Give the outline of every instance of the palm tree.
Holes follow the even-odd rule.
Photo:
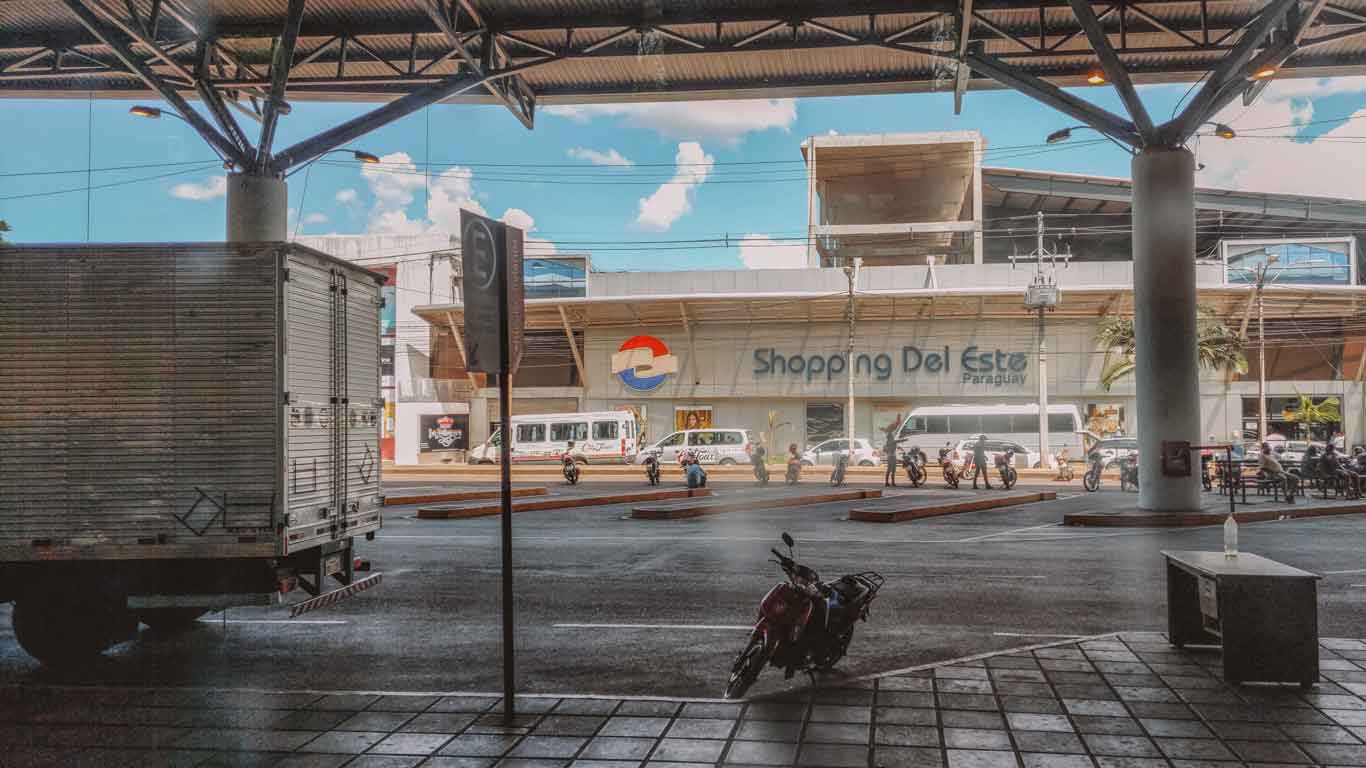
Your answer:
[[[3,235],[3,233],[11,231],[10,227],[4,219],[0,219],[0,244],[4,244],[5,242]]]
[[[1313,440],[1312,429],[1314,424],[1337,422],[1341,420],[1340,401],[1337,397],[1326,397],[1316,403],[1312,397],[1301,394],[1295,407],[1293,420],[1305,424],[1307,431],[1306,439]]]
[[[1242,374],[1247,372],[1248,362],[1244,352],[1244,339],[1215,317],[1214,310],[1201,305],[1197,310],[1197,353],[1200,366],[1206,369],[1232,371]],[[1115,382],[1132,373],[1135,367],[1135,343],[1133,319],[1129,317],[1112,316],[1101,321],[1096,336],[1097,343],[1105,352],[1099,383],[1108,392]]]

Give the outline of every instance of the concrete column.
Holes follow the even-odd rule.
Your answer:
[[[287,182],[281,178],[240,173],[230,173],[227,178],[227,209],[226,240],[232,242],[288,241],[288,211]]]
[[[1156,512],[1176,512],[1200,509],[1199,473],[1194,467],[1190,478],[1164,477],[1160,470],[1162,441],[1185,440],[1197,445],[1201,440],[1199,372],[1197,355],[1194,178],[1194,156],[1185,149],[1150,147],[1140,152],[1132,162],[1133,196],[1132,215],[1133,223],[1137,428],[1140,456],[1139,508]]]

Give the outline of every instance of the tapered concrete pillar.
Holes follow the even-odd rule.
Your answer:
[[[1161,442],[1179,440],[1200,443],[1199,367],[1197,358],[1194,178],[1194,156],[1185,149],[1145,148],[1132,161],[1133,196],[1132,215],[1133,236],[1137,406],[1136,411],[1140,461],[1139,508],[1156,512],[1186,512],[1201,507],[1198,468],[1188,477],[1166,477],[1161,474]]]
[[[238,173],[230,173],[227,178],[227,206],[226,241],[231,242],[282,241],[288,240],[287,218],[288,214],[287,182],[282,178]]]

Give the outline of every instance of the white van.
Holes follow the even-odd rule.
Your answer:
[[[957,405],[920,407],[913,409],[903,423],[898,435],[899,446],[904,449],[914,444],[931,457],[935,456],[938,448],[983,434],[990,440],[1016,443],[1027,447],[1037,445],[1039,412],[1038,404],[1018,405]],[[1056,454],[1066,445],[1071,456],[1080,456],[1082,449],[1079,433],[1082,428],[1081,413],[1075,405],[1050,404],[1048,408],[1049,420],[1049,455]],[[1030,452],[1031,459],[1037,464],[1036,449]]]
[[[578,460],[591,463],[597,461],[630,463],[637,454],[636,422],[633,414],[626,411],[514,415],[512,421],[513,440],[511,448],[513,462],[558,460],[566,451],[570,440],[574,442],[574,455]],[[480,464],[496,463],[499,459],[502,434],[501,428],[486,441],[470,451],[469,462]]]
[[[739,429],[713,429],[680,430],[672,433],[650,446],[643,447],[635,463],[644,463],[646,455],[655,455],[662,464],[677,462],[679,454],[685,449],[692,452],[701,464],[746,464],[750,462],[753,443],[747,430]]]

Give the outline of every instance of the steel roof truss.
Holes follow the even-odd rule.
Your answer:
[[[1138,133],[1145,143],[1151,143],[1155,138],[1154,125],[1135,89],[1121,60],[1115,51],[1091,6],[1090,0],[1069,0],[1075,16],[1085,32],[1104,71],[1118,94],[1134,123]]]

